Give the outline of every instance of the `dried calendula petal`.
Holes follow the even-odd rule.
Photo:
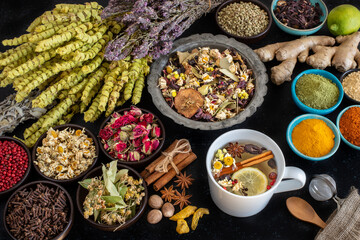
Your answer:
[[[204,102],[204,100],[201,94],[197,90],[190,88],[186,89],[184,89],[180,90],[175,98],[175,107],[179,113],[183,115],[188,118],[190,118],[197,112],[199,108],[203,106]]]
[[[182,210],[170,218],[170,220],[176,221],[180,219],[184,219],[190,216],[194,213],[197,208],[196,206],[188,206],[186,207]]]
[[[75,131],[75,135],[78,136],[80,136],[82,132],[83,131],[79,129]]]
[[[178,219],[177,221],[177,225],[176,229],[177,233],[181,234],[188,233],[190,230],[187,223],[184,219]]]
[[[199,219],[205,214],[209,214],[209,210],[206,208],[200,208],[196,210],[193,216],[191,225],[191,229],[194,230],[195,230],[198,224]]]

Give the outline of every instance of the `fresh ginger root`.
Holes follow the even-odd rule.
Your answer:
[[[305,62],[308,57],[310,51],[313,47],[321,45],[330,46],[335,45],[335,39],[331,37],[325,36],[312,36],[308,37],[303,37],[299,39],[287,42],[277,43],[268,45],[262,48],[256,49],[255,51],[263,62],[272,61],[275,57],[277,61],[282,61],[281,65],[276,66],[271,69],[271,79],[274,84],[279,85],[286,81],[290,81],[292,73],[295,67],[297,60],[301,62]]]
[[[360,41],[360,32],[357,32],[350,35],[344,36],[337,36],[336,41],[340,46],[333,46],[335,43],[335,39],[327,36],[317,36],[303,37],[299,39],[287,42],[277,43],[268,45],[262,48],[256,49],[255,51],[263,62],[272,61],[275,57],[277,61],[282,61],[281,65],[276,66],[271,69],[271,78],[272,82],[278,85],[282,84],[285,81],[290,81],[292,73],[296,63],[296,57],[299,62],[305,62],[314,68],[321,69],[325,69],[326,67],[333,66],[340,72],[344,72],[357,66],[360,66],[360,53],[358,49],[358,45]],[[314,53],[309,56],[310,50]]]

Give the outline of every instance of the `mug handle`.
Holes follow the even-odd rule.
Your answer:
[[[300,189],[305,185],[306,180],[306,176],[305,172],[301,169],[296,167],[285,167],[285,169],[283,179],[275,191],[275,193],[279,193],[284,192]],[[284,180],[284,179],[288,179],[289,180]]]

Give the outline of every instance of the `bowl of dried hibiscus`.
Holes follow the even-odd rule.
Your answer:
[[[267,92],[266,84],[268,80],[265,67],[253,50],[246,45],[224,35],[198,34],[176,41],[170,53],[157,59],[152,65],[150,74],[148,78],[148,89],[155,105],[162,113],[177,123],[193,129],[210,130],[223,129],[241,123],[251,116],[262,103]]]

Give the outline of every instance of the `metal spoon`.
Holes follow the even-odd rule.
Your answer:
[[[288,209],[293,216],[303,221],[309,222],[314,224],[322,228],[326,228],[326,223],[320,218],[310,204],[304,200],[300,198],[296,197],[291,197],[286,200],[286,204]]]

